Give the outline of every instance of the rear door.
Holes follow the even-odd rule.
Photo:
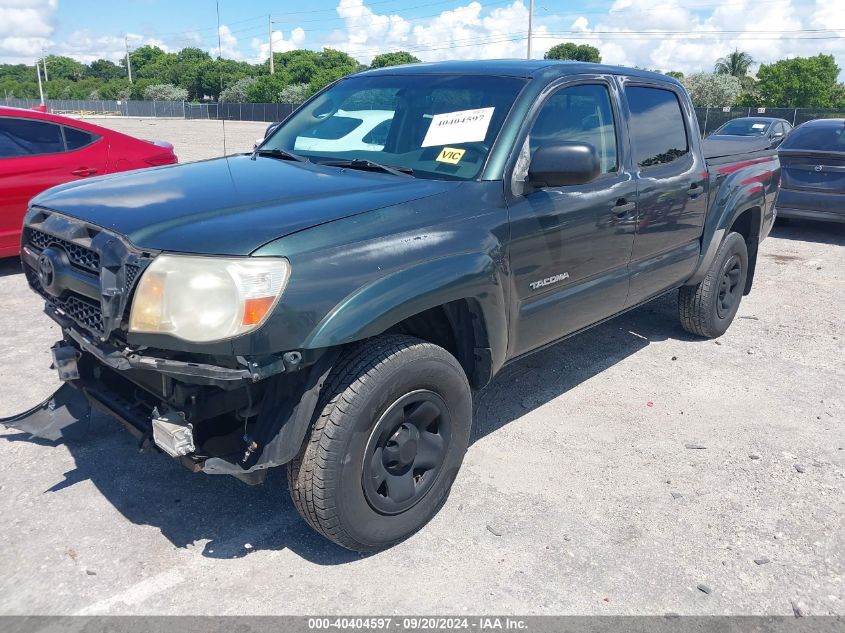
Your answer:
[[[22,220],[30,200],[39,193],[53,186],[104,172],[107,158],[105,146],[100,138],[89,133],[52,122],[20,117],[0,117],[0,256],[14,255],[18,252]]]
[[[697,129],[688,100],[675,84],[644,83],[637,81],[625,80],[623,93],[627,104],[634,167],[638,185],[638,211],[633,249],[630,266],[630,290],[626,306],[634,305],[673,287],[691,275],[699,256],[700,242],[707,206],[708,172],[699,148],[699,142],[693,131]]]
[[[573,141],[590,143],[598,149],[602,174],[589,184],[546,188],[518,193],[509,203],[511,234],[509,254],[513,282],[510,344],[509,355],[515,357],[535,349],[620,311],[627,295],[628,280],[627,267],[632,247],[636,212],[636,184],[630,169],[627,140],[618,105],[618,86],[611,78],[599,78],[571,81],[549,91],[535,111],[525,139],[517,146],[522,148],[513,170],[512,189],[521,188],[528,164],[537,148],[546,143]]]

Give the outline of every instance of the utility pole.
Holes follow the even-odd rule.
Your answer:
[[[270,74],[274,74],[274,67],[273,50],[272,39],[273,35],[272,30],[272,16],[268,15],[268,30],[269,52]]]
[[[532,54],[532,40],[533,24],[534,4],[534,0],[530,0],[529,3],[528,29],[527,48],[527,59],[531,60]]]
[[[39,90],[40,96],[41,106],[44,106],[45,104],[43,89],[42,85],[40,67],[39,63],[36,60],[36,69],[38,80]]]
[[[127,67],[128,75],[128,79],[131,85],[132,79],[131,66],[129,49],[128,44],[128,36],[125,36],[126,63]]]
[[[48,80],[48,77],[46,63],[46,58],[44,48],[42,45],[42,61],[44,73],[44,80],[45,84]]]

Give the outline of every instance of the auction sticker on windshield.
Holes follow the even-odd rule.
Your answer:
[[[422,147],[483,141],[486,136],[495,107],[451,112],[434,115],[422,144]]]

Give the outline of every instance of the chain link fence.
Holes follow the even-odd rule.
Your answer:
[[[190,103],[178,101],[86,100],[48,100],[46,103],[50,112],[57,114],[69,114],[81,116],[110,116],[149,117],[271,122],[284,120],[299,104],[261,103]],[[795,126],[812,119],[845,117],[845,110],[804,108],[703,107],[695,109],[702,135],[707,135],[731,119],[749,116],[765,116],[785,119]],[[25,108],[31,108],[40,104],[40,100],[7,98],[0,101],[3,105]]]
[[[113,116],[227,120],[270,122],[281,121],[291,114],[298,104],[264,103],[192,103],[177,101],[89,100],[47,100],[46,105],[51,113],[81,116]],[[0,103],[7,106],[23,108],[32,108],[41,104],[39,100],[27,99],[5,98]]]
[[[704,136],[711,133],[727,122],[736,118],[754,116],[768,117],[784,119],[795,126],[810,120],[821,118],[845,118],[845,110],[835,109],[789,108],[725,107],[723,108],[701,107],[695,109],[701,131]]]

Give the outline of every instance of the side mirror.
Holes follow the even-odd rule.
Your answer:
[[[575,142],[556,142],[542,145],[535,150],[528,171],[528,182],[538,188],[585,184],[591,182],[599,176],[601,171],[600,160],[597,149],[589,143]]]

